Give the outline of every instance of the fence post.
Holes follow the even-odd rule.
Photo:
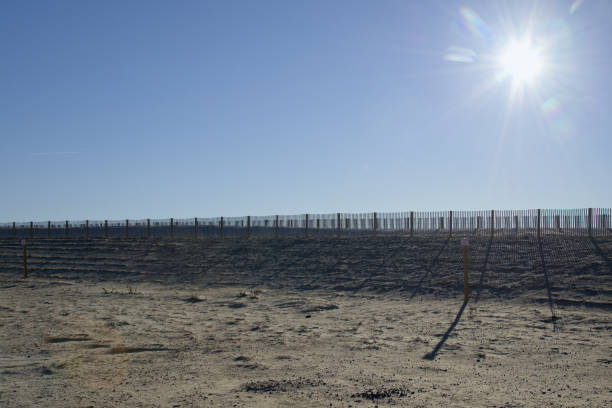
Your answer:
[[[412,210],[410,213],[410,236],[413,237],[414,227],[414,213]]]
[[[305,228],[305,233],[306,237],[308,237],[309,229],[309,216],[307,213],[305,216],[305,223],[306,221]]]
[[[449,222],[449,235],[452,236],[453,228],[453,211],[450,211]]]
[[[30,238],[33,238],[33,223],[34,222],[30,221]]]
[[[275,232],[275,238],[278,238],[279,234],[279,217],[277,214],[275,217],[275,226],[274,224]]]
[[[345,218],[345,229],[348,230],[350,229],[350,220],[349,218]]]
[[[250,238],[251,232],[251,217],[249,216],[247,216],[247,238]]]
[[[373,214],[373,232],[376,237],[377,227],[377,215],[375,211]]]
[[[17,235],[16,224],[17,223],[13,222],[13,235],[16,239]]]
[[[147,238],[150,238],[150,220],[148,217],[147,222]]]
[[[170,220],[170,232],[171,238],[174,238],[174,221],[172,217]]]
[[[87,220],[86,219],[85,230],[86,239],[89,239],[89,221]]]
[[[519,225],[518,216],[516,215],[514,216],[515,226],[516,234],[518,234],[519,230]]]
[[[555,222],[557,231],[560,232],[561,228],[560,227],[560,217],[561,216],[557,215],[555,217]]]
[[[195,217],[194,222],[194,231],[195,237],[197,240],[198,236],[198,221],[197,217]]]
[[[27,278],[28,276],[27,265],[27,243],[25,239],[22,240],[23,252],[23,258],[24,274],[24,278]]]
[[[494,214],[494,210],[491,210],[491,236],[494,236],[494,219],[495,221]]]
[[[317,218],[316,227],[317,225],[317,232],[319,231],[320,227],[320,220],[321,219]]]
[[[129,219],[126,219],[125,236],[126,239],[130,238],[129,237]]]
[[[223,238],[224,236],[224,217],[220,217],[219,225],[220,229],[220,237]]]
[[[538,240],[540,238],[541,220],[541,209],[537,209],[537,236]]]
[[[67,219],[65,222],[65,234],[67,238],[69,234],[69,222]]]
[[[592,235],[592,208],[589,208],[588,211],[588,236],[591,237]]]
[[[339,237],[341,234],[341,220],[340,213],[337,213],[337,233]]]
[[[49,238],[50,238],[51,232],[51,222],[49,221],[48,220],[47,236]]]
[[[104,223],[104,237],[107,238],[108,238],[108,220],[105,220]]]

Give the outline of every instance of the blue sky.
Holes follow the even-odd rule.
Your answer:
[[[611,128],[612,4],[608,1],[503,2],[483,1],[284,1],[155,2],[5,1],[0,4],[0,156],[0,221],[190,217],[401,210],[558,208],[611,206]],[[512,38],[521,38],[528,35],[546,67],[531,81],[519,83],[499,66],[499,55]]]

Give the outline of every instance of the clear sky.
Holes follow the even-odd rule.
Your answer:
[[[608,1],[328,1],[19,1],[0,2],[0,187],[0,221],[190,217],[402,210],[562,208],[612,205],[612,109],[612,3]]]

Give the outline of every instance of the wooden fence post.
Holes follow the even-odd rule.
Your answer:
[[[67,219],[65,222],[65,236],[68,237],[69,233],[69,222]]]
[[[86,239],[89,239],[89,221],[87,220],[86,219],[85,230]]]
[[[452,236],[453,228],[453,211],[450,211],[449,214],[449,235]]]
[[[13,235],[15,239],[17,236],[16,224],[14,221],[12,225],[13,227]]]
[[[219,225],[220,229],[220,237],[223,238],[224,236],[224,217],[220,217]]]
[[[278,238],[279,234],[279,217],[277,214],[275,217],[274,229],[275,227],[275,237]]]
[[[413,237],[414,229],[414,213],[412,210],[410,213],[410,236]]]
[[[247,238],[250,238],[251,232],[251,217],[249,216],[247,216]]]
[[[561,228],[560,227],[560,217],[561,216],[557,215],[555,217],[555,224],[556,224],[555,226],[558,232],[560,232]]]
[[[197,217],[195,217],[194,222],[194,233],[196,240],[198,237],[198,221]]]
[[[514,216],[515,226],[516,234],[518,234],[519,230],[519,225],[518,216],[516,215]]]
[[[171,238],[174,238],[174,221],[172,217],[170,220],[170,232]]]
[[[345,218],[345,229],[348,230],[350,229],[350,220],[349,218]]]
[[[305,233],[306,237],[308,237],[309,229],[309,216],[307,213],[305,216]]]
[[[51,235],[51,222],[49,221],[48,220],[47,236],[49,239]]]
[[[23,258],[24,274],[24,278],[27,278],[28,276],[27,265],[27,243],[25,239],[22,240],[23,252]]]
[[[591,237],[592,237],[592,208],[588,208],[588,236]]]
[[[316,227],[317,225],[317,232],[319,231],[320,227],[320,220],[321,219],[317,218]]]
[[[494,210],[491,210],[491,236],[494,236],[494,220],[495,222]]]
[[[104,223],[104,237],[107,238],[108,238],[108,220],[105,220]]]
[[[150,238],[150,220],[148,217],[147,222],[147,238]]]
[[[341,234],[341,219],[340,213],[337,213],[337,233],[339,237]]]
[[[540,238],[541,222],[541,210],[539,209],[537,209],[537,236],[538,240]]]
[[[34,222],[30,221],[30,238],[33,238],[33,232],[34,230],[33,223]]]
[[[129,237],[129,219],[126,219],[125,234],[125,238],[128,239]]]
[[[375,211],[373,214],[373,232],[376,237],[377,227],[377,214]]]

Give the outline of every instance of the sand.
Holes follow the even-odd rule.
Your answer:
[[[38,240],[30,243],[30,276],[24,280],[18,242],[1,239],[0,243],[0,406],[91,407],[135,406],[184,407],[328,407],[419,406],[495,407],[612,407],[612,240],[550,236],[540,241],[530,236],[489,239],[485,236],[470,239],[471,300],[463,304],[463,269],[459,237],[386,237],[170,240]]]

